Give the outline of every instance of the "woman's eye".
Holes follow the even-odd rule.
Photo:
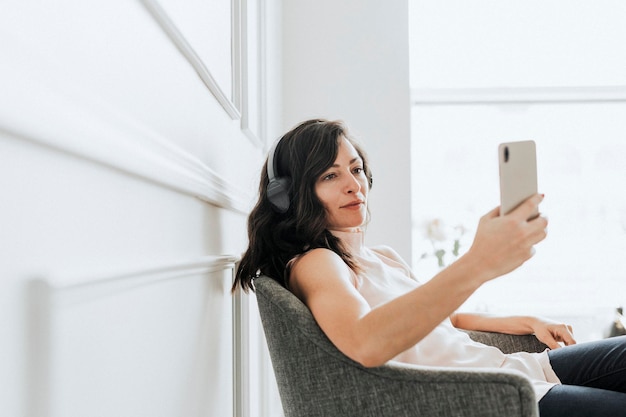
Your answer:
[[[359,174],[363,172],[363,168],[361,167],[357,167],[352,171],[356,174]]]
[[[334,174],[329,174],[323,177],[322,180],[325,181],[333,179],[337,176],[333,173]]]

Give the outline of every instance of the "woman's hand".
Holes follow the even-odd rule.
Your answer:
[[[532,325],[533,331],[538,340],[544,343],[551,349],[556,349],[561,347],[561,342],[567,346],[576,344],[573,334],[572,326],[564,324],[537,318],[535,318]]]
[[[528,220],[532,215],[538,211],[538,206],[543,199],[542,195],[537,194],[528,199],[509,214],[501,216],[499,207],[484,215],[480,220],[474,241],[467,255],[472,256],[483,266],[482,280],[487,281],[512,271],[532,257],[534,253],[534,246],[546,237],[547,218],[541,216]]]
[[[571,326],[546,319],[530,316],[497,316],[474,313],[455,313],[450,318],[453,325],[457,328],[467,330],[472,330],[503,333],[507,334],[520,335],[534,334],[538,339],[552,349],[556,349],[561,347],[560,343],[567,345],[571,345],[576,344]]]

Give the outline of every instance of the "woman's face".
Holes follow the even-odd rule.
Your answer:
[[[327,213],[328,228],[336,230],[347,230],[359,227],[365,222],[367,211],[368,180],[363,168],[363,161],[356,150],[349,141],[342,137],[340,143],[337,157],[333,165],[324,172],[317,180],[315,190]]]

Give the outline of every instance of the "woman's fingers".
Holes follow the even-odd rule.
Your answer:
[[[531,220],[537,217],[538,213],[538,208],[539,204],[543,201],[545,195],[539,194],[535,194],[527,199],[509,214],[513,216],[521,221]]]
[[[501,216],[499,207],[492,210],[481,218],[474,242],[470,251],[479,258],[488,271],[491,279],[509,272],[520,266],[534,255],[534,246],[546,237],[547,219],[540,216],[528,221],[531,215],[538,212],[538,206],[543,199],[543,195],[537,194],[528,199],[509,214]]]
[[[552,349],[556,349],[561,347],[560,342],[567,346],[576,344],[571,325],[542,321],[535,327],[534,331],[538,339],[547,345]]]
[[[543,240],[547,237],[547,228],[548,222],[546,218],[542,216],[540,216],[528,222],[528,227],[530,231],[529,235],[529,239],[533,242],[532,245],[538,243]]]

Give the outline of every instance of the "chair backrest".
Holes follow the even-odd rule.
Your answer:
[[[379,409],[380,377],[370,369],[364,367],[345,356],[332,344],[317,324],[309,310],[300,300],[274,280],[268,277],[262,276],[254,280],[256,296],[284,411],[286,417],[299,416],[315,417],[330,416],[365,417],[364,410],[373,413],[368,415],[376,416],[393,415]]]
[[[348,359],[337,350],[318,326],[309,310],[300,300],[274,280],[264,275],[254,280],[255,292],[262,322],[268,345],[284,411],[286,416],[323,415],[315,412],[321,398],[327,398],[329,402],[333,396],[340,395],[336,389],[337,379],[328,374],[335,371],[339,372],[345,366]]]

